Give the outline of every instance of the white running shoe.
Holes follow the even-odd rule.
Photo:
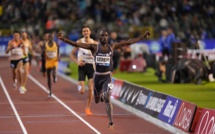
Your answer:
[[[17,84],[15,83],[13,83],[13,88],[17,89],[15,88],[17,88]]]
[[[14,84],[13,82],[13,86],[16,90],[17,86],[17,80],[16,78]]]
[[[22,88],[21,86],[19,89],[20,94],[24,94],[25,92]]]
[[[54,77],[54,83],[56,83],[58,79],[56,78],[58,77]]]
[[[48,98],[52,98],[52,94],[48,94]]]

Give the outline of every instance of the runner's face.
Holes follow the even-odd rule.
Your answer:
[[[85,37],[90,37],[91,32],[89,28],[87,27],[86,27],[82,29],[82,35]]]
[[[102,45],[103,44],[107,44],[108,42],[108,33],[105,31],[100,31],[99,35],[99,39]]]
[[[44,36],[44,40],[47,41],[48,39],[48,34],[45,34]]]
[[[27,38],[27,33],[25,32],[22,33],[22,38],[25,39]]]
[[[48,39],[49,41],[53,40],[53,38],[52,34],[48,34]]]
[[[15,40],[19,40],[20,36],[20,34],[18,33],[14,33],[14,35],[13,35]]]

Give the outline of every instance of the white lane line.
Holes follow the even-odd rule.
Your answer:
[[[101,132],[100,132],[92,126],[86,121],[81,117],[74,111],[62,101],[56,96],[53,94],[52,93],[52,98],[53,98],[58,102],[65,108],[69,111],[74,115],[85,124],[95,132],[98,134],[101,134]],[[28,77],[40,87],[41,87],[41,90],[42,88],[45,92],[49,93],[49,90],[38,81],[31,75],[29,73]]]
[[[9,93],[8,93],[6,88],[0,75],[0,82],[6,96],[12,108],[19,123],[24,134],[28,134],[24,125],[15,107],[10,97]]]

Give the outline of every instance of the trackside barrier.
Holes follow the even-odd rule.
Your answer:
[[[150,119],[153,120],[157,120],[155,123],[159,120],[163,122],[157,125],[167,126],[165,128],[170,130],[174,133],[188,133],[192,132],[197,133],[195,132],[199,129],[196,128],[202,127],[201,132],[202,132],[206,133],[210,131],[206,131],[202,125],[199,125],[202,117],[201,110],[201,108],[198,108],[197,105],[180,99],[175,97],[158,92],[153,91],[137,85],[130,83],[126,81],[115,79],[113,79],[114,88],[113,89],[112,93],[112,97],[118,100],[124,104],[128,105],[139,111],[141,111],[144,115],[148,115],[147,118],[149,118],[148,116],[153,117]],[[215,111],[211,110],[208,110],[210,114],[207,115],[212,119],[210,120],[214,119]],[[212,126],[210,130],[215,130],[215,125]],[[215,122],[210,122],[208,121],[207,129],[209,129],[209,123],[213,123]],[[200,116],[201,113],[201,118]],[[202,134],[204,133],[199,133]]]
[[[5,51],[7,47],[9,40],[13,39],[12,38],[12,36],[0,36],[0,56],[9,56],[7,55],[6,55]]]
[[[213,109],[209,109],[203,108],[201,112],[201,114],[198,120],[197,127],[196,125],[194,133],[197,134],[214,134],[215,132],[215,110]]]
[[[181,105],[178,111],[178,113],[174,121],[173,126],[182,130],[186,132],[191,132],[191,130],[192,132],[191,127],[193,123],[195,112],[196,114],[197,105],[193,104],[194,103],[187,102],[182,100],[181,103]]]
[[[65,61],[59,61],[58,64],[58,71],[62,73],[64,73],[64,72],[67,67],[69,63]]]
[[[114,87],[112,91],[112,102],[123,108],[124,108],[140,117],[169,131],[176,134],[186,134],[190,133],[195,134],[211,134],[215,133],[215,123],[214,119],[215,115],[215,110],[211,109],[201,108],[194,104],[168,95],[150,90],[122,80],[117,79],[113,79]],[[77,81],[73,81],[70,77],[57,73],[62,77],[77,84]]]

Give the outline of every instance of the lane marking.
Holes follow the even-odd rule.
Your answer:
[[[8,93],[6,88],[0,75],[0,82],[6,96],[12,108],[19,123],[24,134],[28,134],[24,125],[15,107],[10,97],[9,93]]]
[[[53,94],[52,93],[52,98],[53,98],[58,102],[65,108],[69,111],[74,115],[85,124],[95,132],[98,134],[101,134],[101,132],[100,132],[92,126],[80,116],[68,106],[56,96]],[[40,87],[41,87],[41,90],[42,88],[45,92],[49,93],[49,90],[38,81],[31,75],[29,73],[28,77]]]

